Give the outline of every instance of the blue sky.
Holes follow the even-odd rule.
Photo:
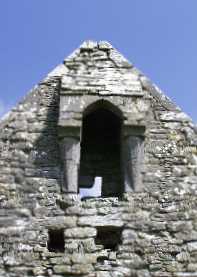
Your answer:
[[[2,0],[0,11],[0,60],[1,70],[0,79],[1,83],[0,96],[0,116],[14,105],[37,83],[50,71],[86,39],[101,40],[107,40],[150,78],[172,99],[188,114],[197,122],[197,72],[196,68],[197,62],[197,0],[83,0]]]

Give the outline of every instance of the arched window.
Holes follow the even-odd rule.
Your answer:
[[[99,196],[106,197],[115,196],[119,197],[123,189],[121,166],[121,134],[122,120],[120,111],[116,109],[113,105],[108,102],[102,101],[98,101],[86,109],[84,113],[82,128],[81,153],[79,176],[79,187],[80,193],[83,197],[88,196]]]

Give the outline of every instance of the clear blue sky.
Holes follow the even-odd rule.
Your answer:
[[[86,39],[101,40],[107,40],[150,78],[187,113],[197,122],[197,18],[197,0],[6,0],[2,0],[0,10],[0,63],[1,67],[0,82],[0,116],[14,105],[37,83],[51,70]]]

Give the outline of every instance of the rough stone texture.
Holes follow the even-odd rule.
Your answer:
[[[107,42],[89,42],[85,43],[52,72],[37,86],[8,114],[0,122],[0,245],[0,275],[5,277],[34,276],[40,277],[49,276],[59,277],[68,276],[109,277],[133,276],[140,277],[193,277],[197,275],[197,129],[188,116],[184,113],[139,71],[124,58]],[[72,176],[76,176],[79,158],[73,147],[77,138],[79,143],[83,116],[95,103],[99,103],[109,108],[116,114],[122,117],[123,125],[123,138],[133,135],[142,135],[141,129],[145,130],[143,136],[144,153],[136,170],[141,181],[139,187],[133,186],[133,191],[123,193],[122,197],[93,198],[81,201],[77,193],[68,189],[69,185],[76,190],[76,179],[72,181]],[[109,249],[101,244],[96,244],[97,228],[104,228],[109,231],[119,228],[121,232],[120,241],[115,249]],[[60,229],[64,231],[64,252],[50,252],[47,247],[49,239],[49,230]],[[69,149],[65,150],[68,145],[62,144],[68,137],[70,142],[74,141]],[[133,155],[139,163],[139,156]],[[70,183],[65,185],[65,178]]]

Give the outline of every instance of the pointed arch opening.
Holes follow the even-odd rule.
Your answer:
[[[122,117],[120,110],[107,101],[99,101],[89,106],[85,111],[83,118],[81,148],[81,155],[79,175],[79,190],[82,197],[119,197],[122,192],[122,183],[121,160],[121,139]]]

